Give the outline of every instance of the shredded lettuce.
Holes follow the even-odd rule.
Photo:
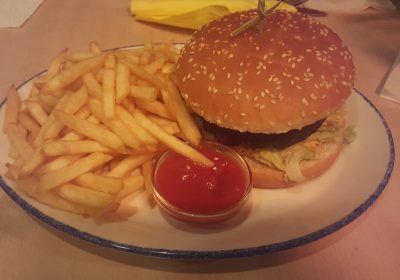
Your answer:
[[[356,136],[355,127],[353,126],[347,126],[344,132],[344,143],[348,144],[353,142],[355,140]]]
[[[301,171],[300,165],[301,161],[306,160],[310,160],[315,158],[315,153],[313,150],[304,147],[297,149],[294,153],[290,154],[285,160],[286,166],[286,173],[289,180],[297,182],[302,181],[305,179]]]
[[[262,149],[258,149],[252,152],[251,156],[256,160],[278,170],[285,172],[284,178],[288,181],[300,181],[304,180],[304,175],[302,174],[300,166],[302,161],[315,159],[316,155],[316,150],[319,145],[324,143],[335,142],[342,127],[344,115],[342,111],[339,111],[328,116],[328,117],[319,129],[302,142],[290,147],[281,150],[268,148]],[[343,137],[346,144],[353,140],[355,136],[354,129],[347,128]]]
[[[253,154],[253,155],[255,159],[273,168],[275,168],[282,171],[285,171],[285,163],[284,159],[278,150],[274,149],[261,149],[257,151]]]

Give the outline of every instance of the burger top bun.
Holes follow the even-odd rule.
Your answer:
[[[262,34],[255,26],[235,37],[230,37],[230,33],[242,24],[258,14],[252,10],[227,15],[204,26],[193,34],[189,42],[184,46],[177,64],[177,73],[178,85],[185,100],[192,110],[208,121],[223,127],[236,130],[263,133],[282,133],[292,129],[297,129],[322,119],[343,105],[350,93],[354,82],[354,67],[350,53],[337,34],[326,26],[304,14],[276,10],[266,16]]]

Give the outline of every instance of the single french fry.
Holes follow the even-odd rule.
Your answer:
[[[173,118],[166,108],[164,104],[159,101],[149,101],[141,99],[137,99],[135,103],[137,107],[145,111],[150,112],[157,115],[166,118],[171,119]]]
[[[155,101],[157,98],[158,93],[156,88],[148,86],[137,86],[134,85],[130,86],[130,93],[129,91],[130,96],[137,98],[142,99],[149,101]]]
[[[171,123],[163,125],[161,125],[161,127],[164,131],[168,133],[168,134],[175,135],[179,134],[181,131],[177,123],[175,122],[171,122]]]
[[[140,58],[140,64],[145,65],[149,64],[152,59],[152,53],[150,51],[144,50],[141,55]]]
[[[99,42],[94,41],[90,41],[92,42],[89,42],[89,50],[94,53],[98,53],[98,54],[102,53],[101,49],[98,43]]]
[[[25,161],[29,160],[30,156],[34,151],[34,149],[31,145],[26,139],[24,134],[21,131],[17,125],[13,124],[9,124],[8,129],[8,136],[10,141],[15,148],[21,158],[25,159],[23,160]]]
[[[181,97],[179,91],[171,81],[167,80],[166,82],[168,87],[168,91],[161,91],[166,106],[169,112],[174,112],[178,123],[182,132],[189,142],[195,145],[198,145],[201,139],[201,134],[192,116]]]
[[[108,119],[102,109],[101,103],[99,100],[90,98],[88,101],[88,106],[93,115],[103,123],[119,137],[128,147],[137,148],[141,145],[135,134],[122,122],[116,118],[112,119]]]
[[[60,186],[56,191],[58,195],[67,200],[81,205],[90,207],[94,208],[98,208],[105,207],[113,203],[113,196],[109,194],[101,192],[96,191],[76,185],[71,183],[67,183]]]
[[[75,131],[71,130],[69,130],[61,139],[61,140],[70,141],[79,140],[83,140],[85,137],[81,134]]]
[[[115,201],[120,201],[127,196],[140,189],[144,187],[144,177],[140,175],[137,175],[133,176],[127,177],[123,179],[123,188],[117,195],[115,199]]]
[[[8,157],[15,160],[19,158],[19,154],[15,147],[14,147],[13,143],[10,143],[10,145],[8,153]]]
[[[147,199],[151,207],[155,207],[156,204],[154,199],[153,192],[154,186],[152,181],[152,177],[151,173],[153,168],[153,161],[152,159],[147,161],[142,164],[142,172],[144,180],[144,184],[145,186]]]
[[[104,74],[104,70],[105,70],[104,68],[100,68],[95,74],[95,76],[96,80],[100,83],[102,83]]]
[[[56,209],[73,213],[83,215],[87,215],[87,210],[83,207],[66,200],[59,196],[51,192],[39,193],[38,194],[37,190],[39,183],[39,179],[35,176],[27,176],[29,177],[22,178],[16,181],[16,185],[29,196],[44,204]]]
[[[106,176],[99,175],[92,173],[89,172],[81,175],[77,177],[74,181],[79,185],[83,187],[91,188],[91,189],[102,192],[111,194],[115,194],[121,191],[123,187],[122,180],[121,178]]]
[[[61,66],[63,62],[68,49],[64,49],[52,60],[47,70],[47,72],[43,80],[44,83],[49,81],[50,80],[60,72]]]
[[[25,128],[30,132],[36,135],[40,130],[40,127],[38,123],[32,119],[30,115],[28,113],[24,112],[23,112],[19,114],[18,118],[19,124],[23,126]]]
[[[174,124],[177,125],[176,121],[170,119],[164,118],[153,114],[150,114],[146,115],[150,120],[156,124],[161,127],[170,125]]]
[[[167,90],[168,88],[166,84],[159,78],[154,75],[153,75],[144,69],[140,66],[133,63],[131,59],[128,57],[123,55],[119,55],[122,61],[126,63],[133,74],[138,77],[149,82],[157,88]]]
[[[66,113],[56,109],[55,114],[56,118],[68,127],[85,136],[89,138],[97,141],[102,144],[115,150],[121,150],[124,148],[124,144],[119,137],[109,130],[100,125],[94,124],[86,120]]]
[[[86,86],[91,97],[93,97],[101,100],[102,98],[103,93],[102,92],[102,88],[98,81],[97,81],[95,76],[92,72],[88,72],[83,76],[83,80]]]
[[[119,62],[116,65],[115,73],[116,77],[115,76],[116,82],[116,103],[119,104],[128,96],[130,90],[129,83],[130,76],[129,67],[125,64],[121,62],[117,61]]]
[[[166,60],[167,59],[163,56],[159,57],[157,59],[143,67],[146,69],[147,73],[148,72],[152,74],[154,74],[159,70],[161,69],[164,64]]]
[[[65,59],[74,62],[79,62],[93,57],[97,55],[97,53],[89,52],[75,52],[71,53],[67,53],[65,56]]]
[[[59,97],[54,95],[46,94],[40,94],[39,93],[38,98],[41,103],[42,104],[46,104],[46,106],[52,110],[57,103],[58,103],[59,99]]]
[[[113,53],[107,53],[105,56],[104,64],[104,68],[107,69],[115,69],[116,63],[116,58]]]
[[[86,102],[88,98],[88,93],[86,87],[87,86],[82,86],[80,89],[75,92],[71,94],[68,100],[61,110],[66,113],[71,114],[75,114]],[[42,137],[45,139],[52,139],[56,138],[59,133],[60,133],[64,126],[61,122],[56,119],[53,122],[43,133]]]
[[[103,110],[106,117],[110,119],[114,117],[115,111],[115,70],[111,68],[112,69],[106,69],[105,68],[102,82],[103,86],[103,93],[102,97],[103,105]]]
[[[74,154],[83,154],[99,152],[109,153],[113,151],[109,148],[101,144],[96,141],[90,140],[54,140],[44,144],[41,149],[42,153],[47,156],[71,155]]]
[[[121,106],[117,106],[116,109],[116,114],[119,119],[129,128],[131,132],[135,134],[139,141],[147,145],[152,145],[157,144],[158,141],[155,138],[139,125],[135,118],[126,110]]]
[[[32,101],[25,101],[24,104],[25,104],[28,111],[34,120],[40,124],[41,125],[43,125],[48,117],[48,115],[38,102]]]
[[[176,67],[174,63],[167,63],[163,65],[161,71],[164,74],[171,74],[176,72]]]
[[[41,165],[45,162],[45,157],[41,154],[40,149],[35,149],[35,151],[29,155],[29,157],[25,162],[21,169],[20,175],[23,177],[24,176],[30,175],[33,172]]]
[[[82,156],[80,155],[66,155],[64,156],[60,156],[53,160],[45,164],[38,168],[35,172],[36,174],[40,175],[54,171],[69,165],[80,158]]]
[[[142,113],[138,110],[136,110],[133,116],[136,118],[140,125],[150,133],[154,137],[171,149],[180,154],[204,166],[209,167],[213,167],[213,162],[196,150],[187,144],[183,142],[177,138],[169,134],[149,119]]]
[[[107,175],[109,176],[116,177],[123,177],[130,173],[131,171],[140,166],[146,161],[154,157],[154,154],[150,153],[146,153],[148,154],[136,155],[128,156],[123,159],[114,166]]]
[[[21,169],[24,163],[24,161],[22,158],[18,158],[12,163],[6,163],[5,166],[7,167],[9,174],[12,177],[9,179],[16,180],[20,178]]]
[[[34,141],[34,147],[40,147],[44,142],[43,134],[51,127],[56,120],[55,115],[54,115],[56,110],[62,110],[67,103],[69,102],[69,98],[72,93],[69,93],[69,92],[62,96],[52,112],[48,117],[46,120],[46,122],[42,125],[40,130],[37,135]]]
[[[102,165],[112,159],[112,156],[102,153],[94,153],[79,159],[71,164],[67,166],[51,172],[44,174],[40,179],[39,187],[39,191],[43,192],[48,191],[68,182],[85,173],[89,172],[94,169]]]
[[[84,106],[80,108],[74,115],[80,118],[84,119],[88,118],[91,114],[91,113],[88,107],[86,106]]]
[[[140,86],[144,86],[149,87],[153,85],[149,82],[145,80],[138,79],[135,83],[136,85]]]
[[[121,105],[132,115],[135,110],[135,105],[133,99],[132,99],[128,97],[129,98],[124,99],[120,105]]]
[[[50,114],[53,108],[53,107],[48,104],[41,99],[39,98],[40,94],[38,97],[35,101],[35,99],[29,99],[29,101],[33,101],[39,104],[40,106],[44,111],[47,115]],[[42,95],[43,95],[45,94],[41,94]]]
[[[177,60],[178,62],[179,54],[177,53],[177,49],[171,44],[167,45],[167,44],[163,46],[159,46],[161,47],[157,49],[157,52],[162,54],[167,60],[167,61],[172,62],[173,65],[176,65]]]
[[[82,61],[74,64],[69,67],[64,69],[51,79],[47,82],[46,82],[41,90],[43,92],[51,92],[62,88],[70,84],[84,74],[102,65],[104,61],[104,55],[100,54],[96,56]]]
[[[3,132],[7,133],[8,129],[8,125],[11,124],[17,124],[18,120],[18,115],[20,108],[20,103],[21,103],[19,94],[15,86],[13,84],[9,89],[7,95],[7,101],[5,110],[5,114],[3,124]]]

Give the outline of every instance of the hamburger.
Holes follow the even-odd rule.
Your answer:
[[[257,15],[255,10],[233,13],[211,22],[195,32],[189,41],[183,48],[177,63],[176,76],[178,86],[186,103],[197,116],[206,139],[218,141],[235,149],[243,156],[251,168],[254,186],[262,188],[278,188],[290,186],[317,177],[330,167],[338,156],[349,134],[345,127],[344,105],[351,92],[354,82],[354,66],[351,54],[338,35],[325,25],[304,14],[276,10],[267,15],[263,22],[263,32],[255,26],[233,38],[229,35],[241,25]]]

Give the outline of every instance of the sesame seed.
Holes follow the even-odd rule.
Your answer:
[[[301,98],[303,99],[301,100],[304,105],[308,105],[309,104],[307,100],[305,98]]]

